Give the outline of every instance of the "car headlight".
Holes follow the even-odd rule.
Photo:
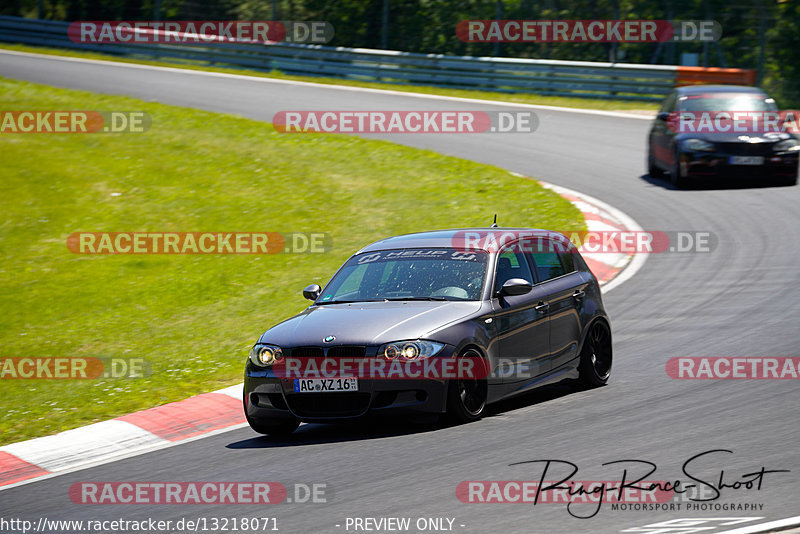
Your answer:
[[[800,143],[795,139],[788,139],[775,143],[773,146],[773,151],[777,152],[796,151],[800,151]]]
[[[430,341],[415,340],[413,341],[401,341],[390,343],[382,347],[378,354],[389,360],[393,360],[398,359],[404,361],[410,361],[426,359],[438,353],[444,346],[444,344]]]
[[[691,138],[684,141],[683,146],[685,149],[693,151],[714,151],[715,149],[713,144],[704,140],[695,138]]]
[[[256,365],[262,367],[269,366],[277,362],[282,361],[283,357],[282,349],[278,346],[267,344],[256,343],[250,352],[249,357],[251,362]]]

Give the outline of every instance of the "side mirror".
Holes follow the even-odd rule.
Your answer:
[[[670,113],[668,112],[660,112],[657,114],[657,118],[658,120],[666,122],[669,118],[670,117]]]
[[[314,301],[318,298],[321,292],[321,287],[317,284],[312,284],[303,289],[303,297],[309,300]]]
[[[518,278],[513,278],[506,281],[502,286],[498,293],[498,296],[515,296],[529,293],[532,289],[532,284],[524,279]]]

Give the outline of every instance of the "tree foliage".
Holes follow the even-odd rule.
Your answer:
[[[38,2],[42,2],[44,18],[66,20],[145,20],[154,18],[155,2],[159,2],[160,19],[169,20],[326,20],[334,26],[336,33],[332,46],[380,48],[384,38],[384,10],[388,8],[385,40],[389,49],[414,52],[480,56],[495,55],[510,57],[641,63],[680,64],[684,53],[698,53],[700,66],[760,68],[760,44],[764,43],[763,64],[764,84],[781,98],[781,105],[800,105],[800,0],[3,0],[0,13],[33,17],[38,15]],[[716,20],[723,27],[723,36],[718,43],[620,43],[554,43],[518,44],[464,43],[456,37],[455,28],[459,21],[471,19],[493,19],[499,16],[505,19],[585,19]]]

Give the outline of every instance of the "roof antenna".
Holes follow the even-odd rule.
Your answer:
[[[498,227],[497,222],[497,214],[494,215],[494,220],[491,226],[493,228],[494,228]]]

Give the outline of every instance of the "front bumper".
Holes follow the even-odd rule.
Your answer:
[[[733,164],[731,158],[740,155],[723,152],[701,152],[685,151],[680,153],[679,158],[680,170],[682,177],[693,178],[740,178],[744,179],[755,178],[790,178],[798,175],[798,153],[760,153],[755,156],[763,158],[763,165],[745,165]]]
[[[245,372],[244,389],[244,408],[248,419],[255,421],[275,421],[295,418],[307,422],[328,422],[347,419],[354,419],[369,415],[415,415],[444,413],[446,408],[448,381],[444,379],[426,378],[358,378],[358,392],[295,393],[295,378],[286,378],[275,375],[270,367],[258,367],[248,361]],[[432,358],[452,358],[454,347],[446,346],[442,353]]]

